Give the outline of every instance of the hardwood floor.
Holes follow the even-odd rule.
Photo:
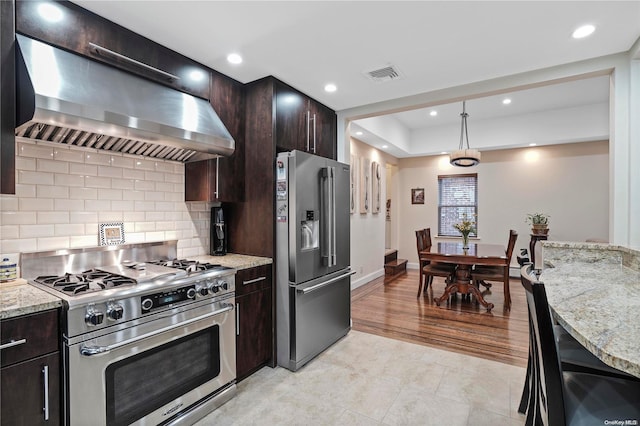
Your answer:
[[[360,331],[488,359],[526,368],[528,352],[528,323],[525,293],[519,279],[510,279],[512,306],[510,311],[503,311],[503,288],[499,282],[482,293],[486,300],[494,303],[495,307],[489,312],[473,300],[458,295],[439,307],[435,305],[434,297],[440,297],[444,291],[444,278],[436,278],[425,294],[416,299],[419,277],[417,270],[408,270],[406,274],[386,283],[382,277],[352,291],[352,329]]]

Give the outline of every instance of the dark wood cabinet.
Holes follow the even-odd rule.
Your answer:
[[[30,425],[57,425],[61,423],[61,400],[59,318],[59,310],[50,310],[45,312],[17,317],[5,320],[0,324],[2,341],[0,380],[0,408],[2,425],[15,425],[19,424]]]
[[[336,148],[337,128],[336,124],[337,120],[335,112],[300,92],[281,82],[276,81],[275,112],[276,144],[278,151],[287,151],[295,149],[334,159],[336,155]]]
[[[212,201],[239,202],[244,200],[245,172],[245,128],[244,124],[245,90],[242,84],[212,70],[211,79],[210,102],[218,114],[221,120],[234,139],[235,143],[235,151],[231,156],[185,164],[185,201]]]
[[[273,344],[272,275],[272,265],[264,265],[238,271],[236,277],[236,299],[237,319],[236,362],[237,380],[240,381],[273,360]]]
[[[11,0],[1,0],[0,5],[0,194],[15,194],[15,86],[15,15],[14,10],[15,2]]]
[[[56,425],[61,424],[60,399],[60,361],[59,352],[42,356],[34,359],[9,366],[1,369],[1,403],[2,413],[0,417],[2,425]]]
[[[50,22],[43,18],[38,11],[39,2],[29,1],[18,1],[16,5],[16,31],[28,36],[128,71],[146,78],[205,99],[209,99],[210,81],[210,69],[176,52],[70,2],[55,2],[56,6],[61,9],[64,19],[57,22]],[[136,61],[129,61],[107,52],[110,51]],[[163,72],[152,71],[149,67],[154,68]],[[135,63],[147,64],[147,67]]]

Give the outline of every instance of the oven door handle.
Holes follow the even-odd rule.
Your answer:
[[[132,339],[122,341],[112,345],[106,346],[82,346],[80,349],[80,354],[84,356],[95,356],[109,353],[110,351],[129,344],[164,333],[171,330],[182,327],[207,318],[221,314],[234,309],[234,305],[224,303],[225,307],[219,310],[196,317],[191,319],[140,335]]]

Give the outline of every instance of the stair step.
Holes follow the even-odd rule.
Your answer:
[[[393,249],[392,249],[385,251],[384,263],[386,264],[394,260],[397,260],[397,250]]]
[[[384,267],[385,269],[385,275],[390,275],[394,276],[398,274],[402,273],[406,271],[407,259],[395,259],[385,263]]]

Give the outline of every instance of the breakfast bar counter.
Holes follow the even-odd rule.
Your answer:
[[[546,242],[542,244],[543,249],[544,269],[539,279],[544,283],[550,307],[555,318],[571,335],[606,364],[640,378],[640,326],[637,321],[640,310],[640,251],[618,246],[603,244]]]

